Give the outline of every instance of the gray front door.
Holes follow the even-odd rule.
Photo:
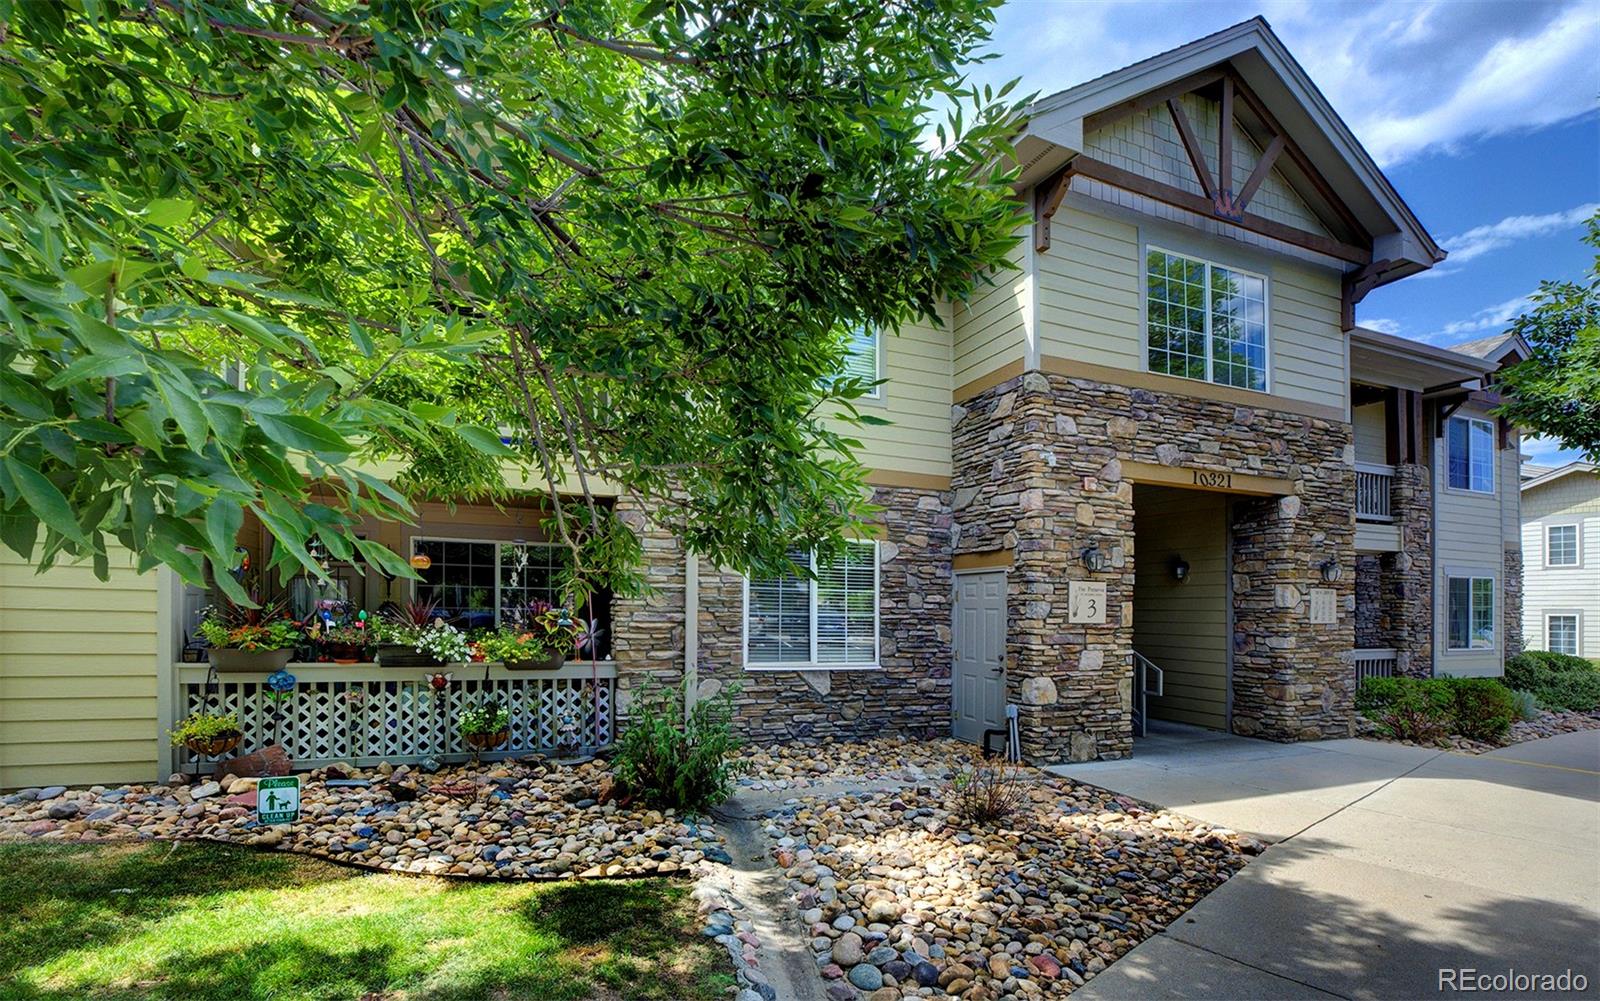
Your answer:
[[[952,675],[954,735],[959,739],[981,744],[985,730],[1002,728],[1006,691],[1003,676],[1006,614],[1005,608],[1006,573],[998,572],[956,574],[956,597],[954,614]]]

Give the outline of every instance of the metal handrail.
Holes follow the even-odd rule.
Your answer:
[[[1136,706],[1135,717],[1139,736],[1146,736],[1148,707],[1147,701],[1150,696],[1162,697],[1164,693],[1164,671],[1148,658],[1134,650],[1133,654],[1137,685],[1135,693]],[[1154,672],[1156,684],[1153,690],[1149,684],[1150,676]]]

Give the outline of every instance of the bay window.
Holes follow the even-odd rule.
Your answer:
[[[878,667],[878,613],[879,591],[878,555],[876,542],[847,542],[840,558],[823,561],[800,549],[790,553],[795,569],[775,577],[747,578],[745,598],[745,665],[750,668],[810,667]]]

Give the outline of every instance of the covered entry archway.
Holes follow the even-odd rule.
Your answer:
[[[1160,695],[1150,694],[1142,705],[1149,718],[1189,724],[1216,730],[1228,730],[1231,700],[1230,676],[1231,598],[1228,534],[1228,497],[1224,493],[1138,483],[1134,487],[1134,580],[1133,649],[1160,669]],[[1136,661],[1134,685],[1143,686],[1147,680]]]

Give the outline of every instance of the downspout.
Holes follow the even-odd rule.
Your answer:
[[[698,557],[691,551],[686,554],[684,600],[684,710],[686,720],[697,700],[698,680],[698,634],[699,588]]]

